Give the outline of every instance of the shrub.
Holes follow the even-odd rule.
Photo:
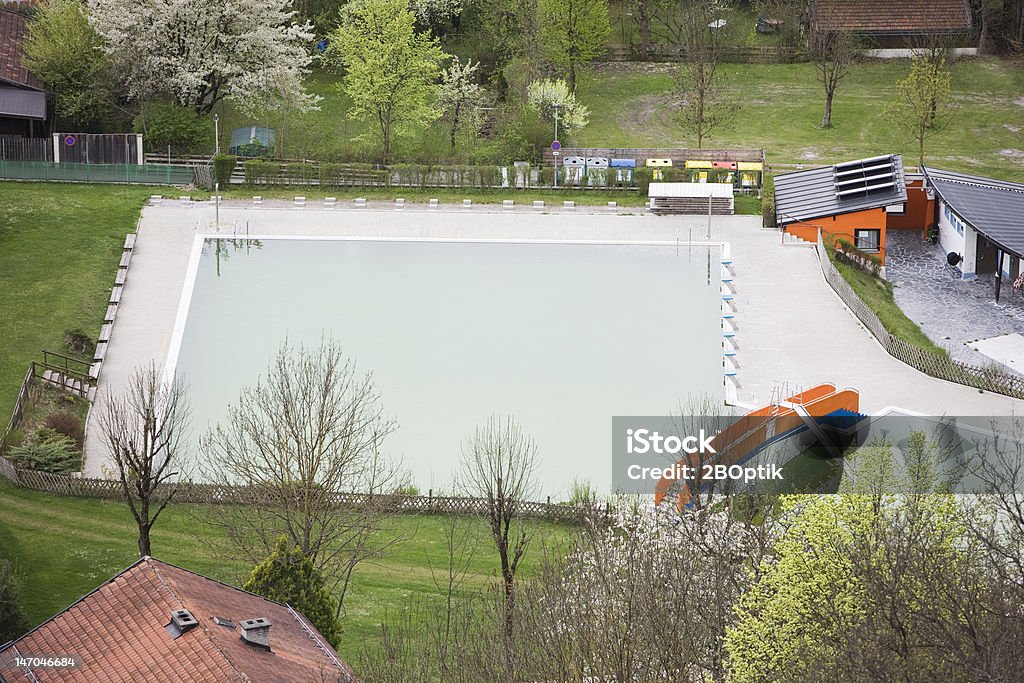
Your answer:
[[[230,183],[230,179],[237,162],[237,157],[229,155],[220,154],[215,156],[213,160],[214,174],[215,181],[223,188]]]
[[[777,227],[776,211],[773,180],[769,177],[766,177],[762,189],[762,210],[763,226],[767,228],[773,228]]]
[[[9,447],[13,447],[20,446],[24,441],[24,433],[19,429],[13,429],[7,434],[6,445]]]
[[[319,177],[316,167],[312,164],[301,162],[290,163],[284,164],[284,172],[289,181],[295,184],[306,185],[310,185],[312,180]]]
[[[40,433],[45,431],[54,432],[45,428],[40,430],[33,441],[10,449],[7,457],[17,468],[52,473],[66,473],[79,470],[81,466],[81,457],[74,441],[67,436],[46,434],[43,441],[38,439]]]
[[[253,140],[252,142],[232,148],[238,156],[247,158],[268,157],[273,155],[273,147],[265,146],[257,140]]]
[[[138,133],[144,133],[147,147],[152,151],[158,153],[166,152],[168,147],[178,153],[188,153],[201,152],[209,149],[213,142],[213,125],[189,108],[166,102],[157,102],[148,105],[144,114],[135,119],[134,130]]]
[[[874,276],[878,276],[881,268],[881,262],[878,255],[862,251],[847,239],[842,238],[834,239],[834,255],[837,260],[850,265]]]
[[[91,357],[95,350],[95,344],[90,335],[80,328],[72,328],[64,331],[64,343],[66,348],[71,354]]]
[[[245,178],[247,185],[270,185],[277,184],[280,168],[277,162],[255,159],[244,162]]]
[[[253,569],[248,581],[243,585],[243,589],[272,600],[287,603],[302,612],[332,645],[337,646],[342,630],[341,624],[335,615],[336,603],[326,588],[324,579],[314,566],[312,560],[303,554],[299,547],[291,545],[283,535],[272,553]]]
[[[597,493],[595,488],[587,481],[574,480],[571,485],[569,497],[567,503],[570,505],[581,507],[594,507],[597,503]]]
[[[17,580],[12,563],[3,558],[0,562],[0,643],[6,643],[25,634],[30,628],[21,606],[21,595]]]
[[[633,175],[633,181],[638,190],[641,195],[647,197],[652,175],[651,171],[645,167],[643,168],[635,168]]]
[[[397,486],[394,492],[396,495],[413,496],[420,496],[420,489],[416,485],[412,484],[406,484],[408,485]]]
[[[50,414],[43,423],[45,427],[52,430],[57,434],[68,437],[75,441],[80,450],[84,442],[84,427],[82,421],[77,415],[65,412]]]

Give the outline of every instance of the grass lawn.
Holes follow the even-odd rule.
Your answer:
[[[64,352],[63,333],[66,328],[81,328],[92,336],[97,336],[126,233],[133,231],[143,202],[152,193],[167,192],[167,188],[0,182],[0,351],[0,429],[5,428],[30,360],[41,359],[40,350]]]
[[[764,148],[769,162],[816,165],[892,152],[904,153],[908,167],[917,165],[916,143],[884,118],[882,108],[910,67],[905,59],[856,64],[841,84],[834,103],[833,127],[825,131],[819,127],[824,98],[812,64],[721,65],[730,94],[741,102],[732,126],[714,134],[704,145],[709,148]],[[953,89],[957,111],[948,127],[926,143],[926,163],[968,172],[987,174],[1011,180],[1024,180],[1024,142],[1021,137],[1024,126],[1024,74],[1018,65],[994,59],[961,60],[954,66]],[[591,121],[574,142],[584,146],[629,147],[673,146],[686,147],[694,143],[681,132],[670,104],[673,85],[669,64],[610,64],[598,67],[581,85],[580,99],[592,109]]]
[[[883,115],[883,107],[909,68],[907,60],[884,60],[855,65],[840,86],[834,105],[832,129],[819,128],[824,97],[813,64],[722,64],[726,88],[741,105],[730,127],[714,132],[705,147],[764,148],[770,163],[821,165],[893,151],[905,154],[907,166],[917,165],[916,145],[908,133],[894,127]],[[956,113],[948,127],[926,143],[927,164],[1024,181],[1024,106],[1020,97],[1024,87],[1024,71],[1010,62],[989,58],[961,60],[955,64],[953,83]],[[598,66],[581,78],[579,97],[591,110],[590,124],[568,143],[585,146],[614,147],[693,146],[677,125],[672,100],[671,65],[651,63],[612,63]],[[290,158],[375,160],[377,144],[368,124],[347,118],[349,99],[338,89],[339,76],[325,71],[314,71],[307,80],[309,90],[323,97],[319,112],[267,112],[248,117],[228,104],[221,111],[221,143],[227,149],[232,128],[259,125],[277,129],[282,154]],[[395,143],[394,158],[445,158],[449,155],[442,123],[411,131]],[[482,162],[499,156],[497,139],[481,139],[460,151],[460,157],[470,154]]]
[[[0,477],[0,557],[12,559],[21,573],[25,609],[32,625],[47,619],[137,559],[136,531],[126,506],[110,501],[58,497],[17,489]],[[346,600],[345,630],[339,651],[346,658],[355,660],[364,645],[378,640],[380,622],[389,609],[393,612],[417,599],[440,595],[429,568],[441,573],[447,560],[443,531],[448,519],[442,516],[400,516],[397,523],[400,533],[408,539],[391,548],[384,557],[367,561],[356,572]],[[222,531],[205,524],[206,509],[192,504],[168,508],[153,531],[153,551],[155,557],[235,585],[243,584],[252,566],[230,558],[224,550]],[[477,589],[498,576],[499,565],[481,519],[464,517],[461,522],[473,525],[481,539],[467,574],[467,590]],[[572,529],[548,523],[536,523],[536,545],[524,560],[522,572],[533,571],[541,554],[541,542],[564,544]]]
[[[862,300],[873,310],[887,330],[892,334],[924,350],[941,355],[947,355],[946,351],[932,342],[913,321],[906,316],[893,299],[892,286],[888,281],[878,278],[850,265],[833,259],[833,264]]]

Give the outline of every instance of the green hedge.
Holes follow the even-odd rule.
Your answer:
[[[767,228],[773,228],[777,227],[773,177],[766,175],[763,182],[762,191],[762,210],[763,226]]]
[[[353,163],[349,164],[335,163],[322,163],[319,167],[319,181],[321,186],[328,187],[357,186],[363,187],[368,186],[380,186],[385,185],[388,171],[376,170],[372,164],[364,163]]]
[[[246,183],[250,185],[266,185],[275,184],[279,181],[280,171],[280,164],[276,162],[257,159],[252,159],[245,162],[244,166]]]
[[[237,157],[230,155],[221,155],[214,156],[213,163],[214,176],[215,180],[222,188],[229,184],[231,176],[237,163]]]

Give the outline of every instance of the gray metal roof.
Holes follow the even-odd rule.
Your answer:
[[[837,165],[842,170],[859,164],[867,166],[890,160],[894,184],[889,189],[841,196],[837,194],[836,166],[831,166],[777,175],[774,179],[776,212],[779,223],[789,223],[877,208],[906,202],[906,192],[901,155],[887,155]]]
[[[1004,248],[1020,256],[1024,256],[1024,184],[1005,181],[926,167],[922,167],[928,186],[933,188],[946,204],[977,231]]]
[[[40,91],[0,86],[0,116],[19,118],[29,118],[41,120],[46,119],[46,93]]]

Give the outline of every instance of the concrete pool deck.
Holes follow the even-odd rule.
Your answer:
[[[104,477],[109,471],[96,422],[108,394],[125,386],[134,368],[153,362],[162,367],[170,347],[196,236],[201,234],[348,237],[390,239],[537,240],[574,241],[668,242],[689,240],[704,240],[707,218],[700,216],[659,217],[579,207],[572,213],[509,212],[499,206],[447,207],[429,211],[426,206],[407,205],[401,212],[388,208],[335,209],[276,207],[224,202],[220,208],[220,231],[216,228],[214,207],[206,202],[186,206],[168,201],[162,205],[144,207],[132,262],[100,378],[96,400],[87,431],[85,477]],[[862,411],[871,412],[893,405],[928,414],[1009,415],[1024,408],[1023,402],[930,378],[890,357],[847,309],[824,281],[815,254],[808,246],[780,245],[779,232],[760,229],[760,216],[715,216],[710,241],[730,243],[736,270],[739,402],[762,405],[773,398],[773,388],[783,383],[796,389],[826,382],[860,389]]]

